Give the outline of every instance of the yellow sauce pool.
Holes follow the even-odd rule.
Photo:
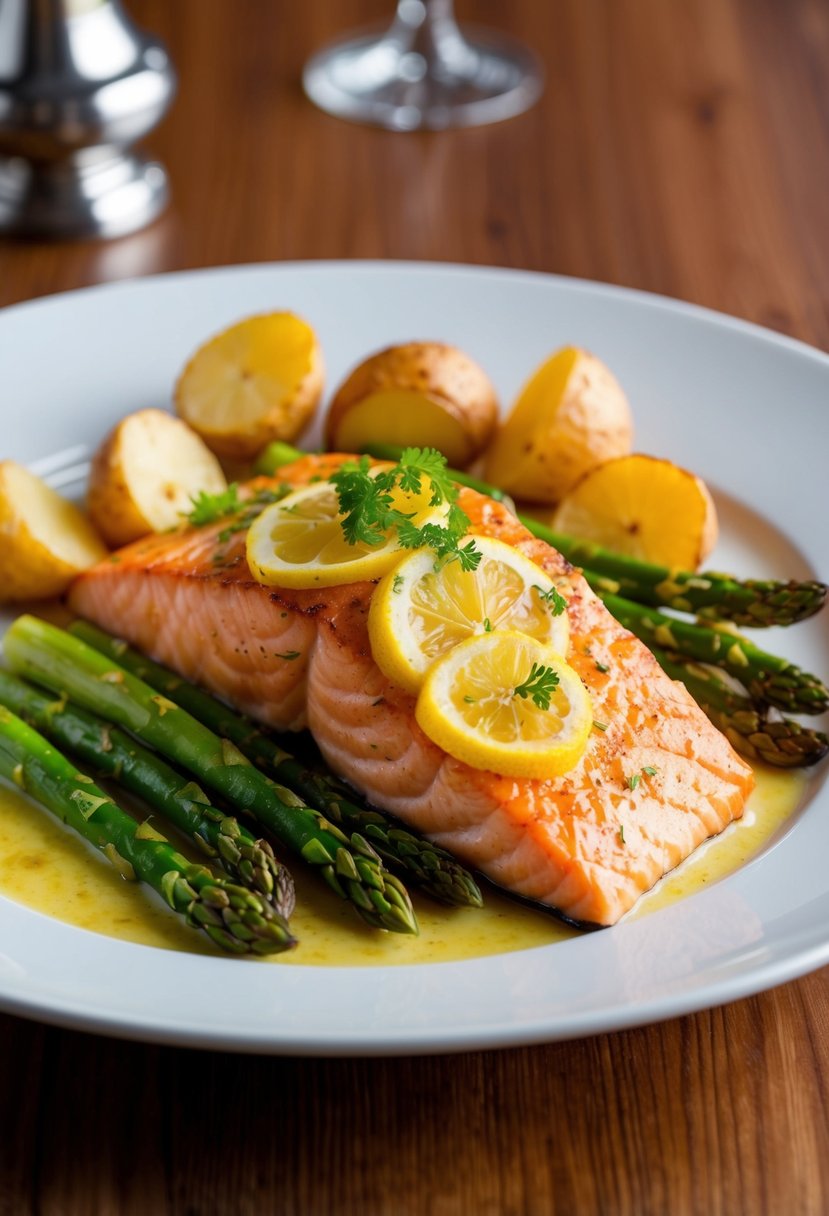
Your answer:
[[[217,953],[200,933],[188,928],[145,887],[124,880],[110,864],[49,815],[10,790],[0,789],[0,895],[78,927],[161,948],[209,954]],[[301,944],[295,951],[272,960],[278,965],[362,966],[451,961],[530,948],[570,938],[576,934],[549,915],[511,901],[486,888],[484,910],[446,910],[423,899],[415,900],[421,932],[417,939],[376,932],[364,927],[347,904],[341,904],[294,866],[298,900],[292,926]],[[798,806],[805,784],[803,778],[758,767],[757,786],[742,820],[702,847],[639,902],[631,916],[640,916],[693,893],[734,871],[764,847]]]

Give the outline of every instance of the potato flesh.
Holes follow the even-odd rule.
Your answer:
[[[718,529],[715,505],[706,486],[696,475],[668,461],[640,454],[635,454],[608,461],[587,473],[559,505],[550,522],[556,531],[583,539],[638,559],[678,569],[696,569],[708,557],[716,542]]]
[[[312,327],[294,314],[283,312],[245,318],[208,341],[196,351],[180,376],[175,391],[176,411],[202,438],[212,450],[224,456],[243,460],[256,456],[267,443],[278,439],[293,440],[308,422],[320,399],[323,381],[323,366],[318,342]]]
[[[444,402],[413,391],[388,390],[373,394],[352,406],[343,416],[333,438],[332,447],[347,452],[359,452],[367,443],[385,443],[403,447],[410,446],[435,447],[445,455],[450,465],[464,464],[469,456],[469,441],[462,424],[448,412]]]
[[[94,521],[111,544],[123,545],[148,533],[162,531],[180,524],[183,516],[192,508],[192,498],[200,492],[218,493],[226,488],[226,480],[218,461],[198,436],[182,421],[161,410],[149,409],[130,415],[114,428],[94,457],[87,505]]]
[[[104,558],[108,552],[91,524],[78,508],[64,499],[27,469],[10,461],[0,462],[0,600],[48,598],[62,593],[74,576]]]
[[[629,405],[621,387],[601,361],[581,349],[567,346],[541,365],[522,390],[509,417],[501,427],[486,457],[486,478],[522,499],[550,504],[559,501],[585,472],[608,459],[629,453],[632,439],[632,421]]]

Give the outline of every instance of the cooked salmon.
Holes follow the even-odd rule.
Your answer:
[[[590,692],[597,724],[579,763],[565,776],[541,780],[509,778],[467,767],[425,737],[414,719],[414,698],[387,680],[372,659],[366,624],[373,583],[304,591],[264,587],[250,576],[245,557],[245,534],[222,523],[148,538],[123,549],[78,578],[70,594],[71,608],[279,731],[309,727],[330,767],[370,801],[391,811],[509,891],[551,907],[574,922],[612,925],[652,886],[703,842],[740,816],[753,785],[753,772],[703,714],[684,687],[667,677],[644,645],[615,621],[576,570],[555,550],[532,536],[503,506],[469,489],[459,499],[477,534],[497,537],[515,546],[557,578],[568,601],[571,647],[568,657]],[[296,486],[333,470],[338,457],[309,457],[282,471],[280,479]]]

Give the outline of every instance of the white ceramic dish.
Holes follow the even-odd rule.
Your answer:
[[[486,367],[507,402],[531,370],[558,345],[575,341],[600,355],[618,375],[634,404],[638,449],[670,457],[702,474],[718,493],[724,538],[710,565],[747,574],[789,576],[829,575],[827,460],[829,456],[829,357],[802,345],[723,316],[644,294],[537,274],[421,264],[310,263],[203,271],[115,285],[39,300],[0,313],[2,455],[28,462],[98,441],[106,427],[129,410],[169,402],[172,383],[185,358],[206,336],[245,314],[287,306],[310,319],[320,334],[332,386],[362,356],[390,342],[428,336],[457,343]],[[279,967],[151,949],[80,931],[0,898],[0,1008],[67,1025],[155,1041],[247,1051],[307,1054],[396,1054],[488,1048],[573,1037],[645,1023],[732,1000],[790,979],[829,961],[829,796],[824,773],[812,779],[802,808],[772,848],[727,880],[664,910],[600,933],[548,947],[460,963],[388,968]],[[819,619],[763,641],[819,673],[829,671],[827,624]]]

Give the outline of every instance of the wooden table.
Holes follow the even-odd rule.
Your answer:
[[[137,20],[167,39],[182,79],[179,100],[150,145],[172,170],[174,206],[154,228],[112,244],[0,245],[0,304],[92,283],[186,267],[275,259],[390,257],[489,263],[579,275],[662,292],[746,317],[829,349],[829,240],[829,4],[822,0],[467,0],[459,15],[510,30],[538,47],[550,73],[546,94],[533,112],[500,126],[434,135],[395,135],[344,124],[313,110],[297,87],[300,64],[328,36],[388,13],[382,0],[225,3],[215,0],[131,0]],[[829,971],[759,997],[654,1027],[553,1046],[431,1059],[368,1061],[258,1059],[110,1041],[3,1017],[0,1214],[189,1213],[519,1214],[818,1213],[829,1210]]]

